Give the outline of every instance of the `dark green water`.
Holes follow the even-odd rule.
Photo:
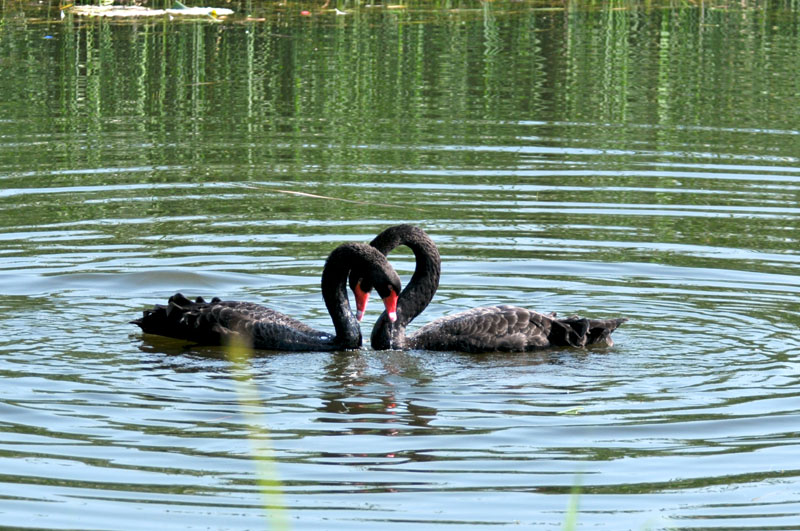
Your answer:
[[[228,20],[109,22],[3,6],[0,29],[0,521],[13,528],[70,529],[563,529],[573,487],[580,485],[578,529],[800,529],[800,376],[798,231],[800,186],[800,14],[779,8],[541,9],[526,3],[488,3],[462,10],[349,8],[346,15],[274,5]],[[216,351],[143,337],[128,321],[174,292],[259,301],[323,329],[331,327],[317,287],[324,258],[341,241],[368,241],[383,228],[402,222],[418,223],[438,242],[443,259],[443,283],[419,324],[474,306],[508,303],[569,315],[629,316],[612,349],[483,355],[430,352],[260,353],[238,385],[231,375],[242,373]],[[406,281],[414,268],[411,253],[399,251],[392,262]],[[374,304],[363,326],[366,335],[378,312]]]

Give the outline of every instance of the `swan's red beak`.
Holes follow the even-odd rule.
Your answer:
[[[393,290],[391,290],[390,294],[386,297],[382,299],[384,303],[390,322],[395,322],[397,319],[397,310],[396,310],[398,298],[398,294]]]
[[[362,321],[367,306],[370,293],[362,290],[360,283],[357,284],[353,290],[356,302],[356,315],[358,322]]]

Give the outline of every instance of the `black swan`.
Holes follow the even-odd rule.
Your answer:
[[[199,296],[194,302],[178,293],[169,298],[167,305],[157,305],[143,312],[143,317],[134,321],[144,332],[186,340],[205,345],[221,345],[237,338],[256,349],[297,351],[316,350],[339,350],[356,349],[361,346],[362,338],[358,322],[352,314],[347,295],[347,279],[350,274],[354,283],[370,289],[374,287],[382,298],[388,313],[394,316],[401,285],[399,278],[383,254],[368,245],[360,243],[348,243],[338,246],[328,257],[322,273],[322,295],[335,327],[335,335],[316,330],[301,322],[277,311],[254,303],[213,299],[209,303]],[[365,305],[366,301],[359,301],[356,305]]]
[[[396,320],[390,320],[385,312],[378,319],[370,335],[373,349],[419,349],[469,352],[528,351],[557,346],[583,347],[594,344],[612,346],[611,332],[628,319],[623,318],[599,320],[574,317],[558,319],[555,314],[544,314],[523,308],[507,305],[476,308],[435,320],[406,337],[405,327],[425,309],[432,299],[439,285],[441,262],[437,247],[430,237],[420,228],[410,225],[399,225],[384,230],[370,244],[385,255],[400,245],[407,245],[415,254],[416,266],[413,276],[398,298]],[[367,300],[361,297],[359,304]]]

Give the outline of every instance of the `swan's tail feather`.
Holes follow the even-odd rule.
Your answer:
[[[227,335],[217,325],[204,326],[209,317],[199,310],[209,304],[200,296],[193,302],[179,292],[169,298],[166,305],[156,305],[151,309],[144,310],[142,317],[130,322],[137,325],[146,333],[193,341],[205,344],[218,344],[221,337]],[[215,298],[212,304],[220,300]]]
[[[626,320],[626,318],[604,319],[606,320],[580,318],[576,316],[554,321],[549,338],[551,345],[579,347],[584,347],[590,345],[605,345],[609,347],[615,345],[610,334]]]
[[[586,345],[605,345],[610,347],[614,345],[614,341],[611,337],[611,333],[623,323],[627,321],[627,318],[614,318],[616,319],[594,320],[589,320],[589,328]]]
[[[556,346],[565,346],[580,347],[585,346],[587,333],[589,330],[589,319],[572,318],[555,320],[552,323],[548,337],[549,344]]]

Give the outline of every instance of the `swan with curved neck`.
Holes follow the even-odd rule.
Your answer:
[[[476,308],[435,320],[407,336],[406,326],[423,311],[431,301],[439,285],[441,262],[437,247],[430,237],[419,228],[411,225],[399,225],[384,230],[370,244],[385,255],[398,246],[403,245],[409,246],[415,255],[416,267],[413,276],[400,295],[397,304],[396,321],[392,322],[385,311],[378,319],[370,336],[373,349],[420,349],[471,352],[528,351],[557,346],[583,347],[591,344],[614,345],[610,335],[626,318],[598,320],[573,317],[558,320],[554,314],[548,315],[515,306],[505,305]],[[362,303],[366,304],[366,298],[357,298],[359,315],[363,313]]]
[[[143,312],[143,317],[131,322],[141,327],[143,332],[187,340],[206,345],[226,344],[235,339],[244,341],[256,349],[297,351],[314,350],[337,350],[356,349],[361,346],[362,338],[358,322],[352,313],[347,296],[347,280],[350,275],[375,288],[383,300],[388,314],[394,314],[400,290],[400,279],[383,254],[366,244],[348,243],[338,247],[329,255],[323,270],[321,283],[323,297],[334,326],[335,334],[320,331],[275,310],[251,302],[225,301],[215,298],[208,302],[199,297],[193,302],[179,293],[172,296],[166,305],[158,305]],[[357,305],[362,304],[357,297]]]

